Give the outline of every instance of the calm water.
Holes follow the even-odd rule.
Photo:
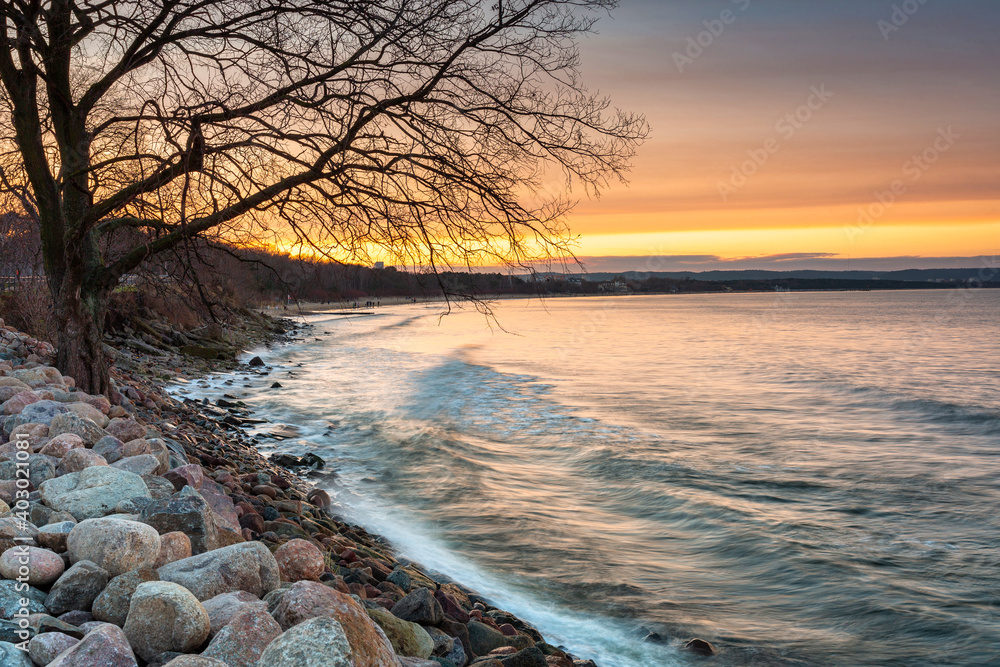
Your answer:
[[[302,437],[276,446],[300,454],[312,449],[329,460],[341,475],[333,490],[348,515],[396,541],[404,553],[472,586],[601,667],[702,664],[678,650],[680,641],[701,636],[722,648],[719,665],[1000,665],[1000,290],[931,292],[617,297],[502,303],[497,312],[504,333],[471,311],[439,319],[437,306],[388,307],[369,317],[315,316],[317,340],[273,350],[264,357],[276,370],[267,378],[239,376],[233,386],[187,387],[191,395],[239,394],[263,416],[301,428]],[[671,639],[667,645],[645,644],[634,635],[639,624]],[[284,389],[265,389],[277,378]]]

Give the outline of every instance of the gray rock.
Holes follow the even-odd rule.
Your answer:
[[[97,595],[104,589],[108,582],[108,572],[94,563],[86,560],[82,560],[76,563],[63,573],[50,590],[45,602],[45,606],[52,615],[58,615],[72,610],[89,611]]]
[[[92,613],[95,619],[121,626],[125,624],[133,594],[138,586],[143,583],[159,580],[156,571],[151,569],[137,569],[120,575],[112,579],[95,600],[92,607]]]
[[[0,613],[3,619],[13,619],[18,611],[22,609],[21,599],[28,601],[26,607],[29,613],[46,613],[44,602],[46,597],[45,593],[33,587],[29,587],[24,591],[17,590],[18,582],[4,579],[0,581]]]
[[[80,640],[64,633],[58,632],[48,632],[37,635],[31,639],[28,647],[30,656],[34,663],[41,666],[48,665],[61,653],[76,645]]]
[[[263,543],[254,541],[229,546],[173,562],[159,568],[158,573],[162,580],[174,582],[186,587],[200,600],[206,600],[223,593],[243,590],[260,597],[277,588],[280,582],[278,565],[272,554]]]
[[[106,435],[105,431],[92,420],[75,412],[64,412],[53,417],[50,423],[50,437],[65,433],[72,433],[79,436],[88,447],[93,445]]]
[[[150,454],[136,456],[123,458],[111,465],[115,468],[132,472],[141,476],[146,475],[153,475],[160,467],[160,461],[154,456]]]
[[[160,546],[159,536],[155,529],[143,523],[121,519],[107,517],[86,520],[74,526],[68,537],[67,546],[71,562],[75,563],[84,560],[92,561],[107,571],[111,577],[136,569],[150,567],[154,564],[159,554]]]
[[[51,508],[60,511],[67,511],[79,520],[101,517],[112,511],[121,500],[138,496],[150,497],[150,492],[140,476],[106,466],[94,466],[75,473],[71,473],[44,482],[40,488],[42,501]]]
[[[192,487],[185,487],[179,492],[167,500],[155,500],[144,507],[140,514],[141,520],[153,527],[161,534],[177,531],[184,532],[191,539],[192,553],[197,555],[220,547],[218,534],[211,509],[203,497]]]
[[[16,426],[27,423],[36,423],[50,425],[53,419],[58,415],[70,412],[69,408],[64,404],[56,401],[48,400],[43,400],[32,404],[24,408],[17,417],[22,420]]]
[[[407,593],[411,590],[411,580],[408,574],[403,570],[397,568],[388,576],[386,580],[395,585]]]
[[[160,476],[152,475],[148,475],[142,477],[151,495],[154,500],[161,500],[170,498],[175,492],[174,485],[168,480]]]
[[[330,617],[319,617],[304,622],[286,632],[272,642],[263,652],[258,665],[270,667],[353,667],[351,647],[341,624]]]
[[[417,588],[396,603],[391,610],[393,615],[404,620],[423,625],[436,625],[444,619],[444,613],[442,607],[431,591],[426,588]]]
[[[103,456],[109,464],[113,464],[118,461],[123,457],[123,453],[124,443],[113,436],[107,435],[96,442],[92,447],[93,451]]]
[[[28,653],[18,648],[15,644],[7,642],[0,642],[0,667],[35,667]]]
[[[199,647],[209,635],[210,623],[207,612],[191,592],[181,585],[169,582],[160,581],[141,583],[133,594],[124,628],[124,632],[136,653],[146,661],[151,661],[162,653],[169,651],[188,653]]]

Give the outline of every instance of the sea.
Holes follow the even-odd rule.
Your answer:
[[[495,302],[488,311],[460,304],[412,304],[307,316],[311,329],[298,341],[255,351],[269,366],[261,372],[242,371],[173,387],[179,395],[198,399],[236,396],[267,422],[254,428],[264,452],[318,453],[334,474],[322,480],[342,515],[389,539],[400,555],[464,585],[537,627],[551,641],[603,667],[695,665],[1000,665],[1000,289],[945,289],[934,291],[734,294],[545,298]],[[710,641],[719,652],[710,662],[681,648],[692,637]],[[268,436],[276,429],[291,437],[280,441]]]

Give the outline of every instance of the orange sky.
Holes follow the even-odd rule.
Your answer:
[[[794,3],[784,0],[727,0],[696,2],[676,0],[624,0],[612,19],[600,22],[599,33],[583,43],[583,76],[591,87],[611,96],[616,105],[646,114],[653,136],[639,151],[629,187],[615,186],[598,201],[583,201],[569,220],[574,232],[582,235],[580,256],[714,255],[725,259],[794,253],[817,253],[837,258],[948,257],[1000,255],[1000,130],[996,119],[1000,101],[1000,39],[1000,4],[978,0],[925,4],[899,29],[883,34],[884,21],[891,20],[891,5],[860,0],[831,3]],[[688,50],[688,38],[701,39],[707,48]],[[719,32],[716,20],[726,11],[731,22]]]

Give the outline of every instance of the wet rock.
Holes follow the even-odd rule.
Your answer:
[[[501,664],[505,667],[547,667],[547,662],[546,657],[543,652],[533,645],[529,647],[511,654],[499,658]]]
[[[505,647],[510,645],[508,638],[500,632],[485,624],[472,619],[467,625],[468,633],[470,642],[469,647],[475,655],[483,656],[498,648]]]
[[[221,548],[168,564],[158,569],[160,579],[177,583],[191,590],[199,600],[207,600],[222,593],[244,590],[261,598],[280,584],[278,565],[270,551],[262,542],[247,542]]]
[[[62,558],[49,550],[35,547],[15,546],[4,551],[0,558],[0,574],[7,579],[18,579],[22,567],[26,567],[28,571],[26,582],[32,586],[46,587],[56,581],[63,573],[65,568]]]
[[[403,593],[408,593],[411,588],[411,580],[408,574],[403,569],[395,569],[385,580],[397,586],[405,592]]]
[[[149,491],[140,476],[106,466],[94,466],[75,473],[70,473],[44,482],[40,488],[42,501],[50,507],[58,511],[67,511],[79,520],[101,517],[110,512],[122,500],[133,497],[150,497]]]
[[[104,624],[89,633],[78,643],[67,651],[59,655],[53,662],[49,663],[49,667],[139,667],[125,633],[115,625]]]
[[[178,493],[166,500],[155,500],[142,509],[140,516],[142,521],[152,526],[160,533],[182,532],[189,536],[192,554],[200,554],[220,547],[218,533],[211,509],[202,496],[192,487],[183,487]]]
[[[153,568],[158,568],[170,563],[190,557],[192,555],[192,545],[190,539],[185,533],[178,531],[174,531],[160,535],[160,552],[156,562]]]
[[[29,643],[28,648],[29,656],[35,664],[43,667],[49,664],[61,653],[76,645],[81,640],[60,632],[48,632],[34,636]]]
[[[302,580],[318,580],[323,573],[325,568],[323,553],[313,544],[302,539],[293,539],[278,548],[274,553],[275,558],[278,563],[283,581],[294,582]]]
[[[716,655],[717,651],[713,645],[707,641],[695,638],[689,641],[683,646],[684,650],[688,651],[697,655],[706,656]]]
[[[436,625],[444,619],[444,613],[440,604],[428,588],[417,588],[393,606],[392,613],[401,619],[424,625]]]
[[[265,364],[259,356],[256,356],[249,360],[248,365],[251,367],[263,367]]]
[[[92,606],[92,612],[95,619],[120,626],[124,625],[127,617],[132,597],[137,587],[143,583],[159,580],[156,571],[151,569],[137,569],[114,577],[96,598]]]
[[[71,562],[75,563],[84,560],[89,560],[106,570],[111,577],[136,569],[152,567],[159,555],[160,545],[159,535],[153,527],[134,521],[108,517],[84,520],[73,528],[68,537],[67,546]]]
[[[202,655],[221,660],[230,667],[256,667],[262,653],[268,645],[282,633],[282,629],[266,610],[258,606],[245,605],[243,609],[234,615],[226,625],[220,629]]]
[[[150,661],[162,653],[168,651],[188,653],[199,647],[209,635],[210,624],[207,613],[192,593],[182,586],[169,582],[143,582],[136,589],[132,597],[128,614],[124,627],[124,632],[136,653],[146,661]]]
[[[378,624],[390,641],[396,653],[402,656],[410,656],[422,658],[429,658],[434,650],[434,641],[425,629],[418,624],[403,620],[382,609],[366,609],[370,618]]]
[[[95,599],[104,589],[108,582],[108,572],[91,561],[81,560],[73,565],[60,576],[50,590],[45,602],[45,606],[51,615],[58,615],[72,610],[89,611]]]
[[[106,435],[105,431],[93,421],[74,412],[64,412],[53,417],[50,423],[50,436],[54,437],[66,433],[71,433],[79,436],[87,446],[91,446]]]

